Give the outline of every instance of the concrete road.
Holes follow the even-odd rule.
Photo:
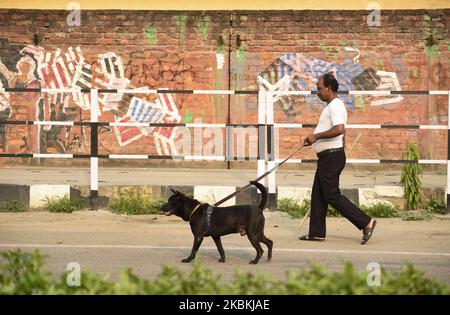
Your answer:
[[[99,167],[99,186],[126,185],[179,185],[244,186],[258,176],[256,170],[224,169],[199,169],[145,168],[129,168]],[[90,185],[90,169],[81,167],[15,167],[1,166],[0,171],[0,184],[30,185],[37,184],[46,184],[50,185],[65,184],[76,186]],[[401,174],[401,165],[391,170],[383,170],[381,166],[371,165],[363,167],[347,165],[341,176],[341,188],[372,188],[377,185],[399,185]],[[276,171],[276,185],[286,186],[311,187],[315,172],[314,165],[306,165],[300,170],[289,170],[281,169]],[[446,188],[446,171],[430,171],[424,173],[421,179],[424,187],[435,188]]]
[[[351,261],[360,271],[365,271],[368,263],[376,262],[388,270],[398,270],[403,262],[411,262],[429,276],[450,283],[450,215],[442,216],[425,221],[403,221],[399,219],[379,219],[373,238],[364,246],[360,245],[361,233],[344,218],[327,218],[328,233],[326,242],[302,242],[297,239],[299,235],[307,232],[307,223],[299,230],[299,220],[295,220],[283,213],[265,211],[266,219],[266,235],[274,241],[273,261],[267,262],[266,252],[257,266],[247,264],[256,255],[247,238],[236,234],[223,237],[222,241],[226,254],[227,263],[217,263],[219,256],[212,240],[208,238],[204,240],[199,252],[202,263],[216,273],[221,273],[225,281],[233,278],[235,270],[269,273],[278,279],[283,279],[286,271],[307,267],[314,263],[321,263],[333,270],[341,270],[341,260]],[[0,213],[0,250],[19,248],[30,251],[36,248],[48,256],[47,267],[55,276],[59,276],[65,269],[69,262],[78,262],[83,270],[109,274],[115,280],[120,270],[130,267],[140,276],[147,278],[155,278],[161,270],[160,265],[167,264],[186,270],[191,268],[189,264],[183,264],[179,261],[189,254],[193,239],[188,224],[179,218],[154,215],[131,216],[117,215],[100,209],[99,211],[82,211],[71,214],[54,214],[46,212]]]

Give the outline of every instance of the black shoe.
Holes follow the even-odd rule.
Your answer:
[[[367,227],[363,228],[363,236],[362,240],[361,245],[366,243],[371,237],[376,226],[377,221],[375,220],[374,220],[371,228]]]

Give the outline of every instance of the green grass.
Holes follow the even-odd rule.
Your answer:
[[[119,276],[117,281],[112,281],[106,276],[91,272],[80,271],[80,285],[71,287],[66,284],[67,273],[58,278],[51,275],[44,267],[45,258],[37,251],[30,253],[19,250],[0,252],[2,258],[0,266],[0,294],[14,294],[18,295],[29,294],[74,294],[107,295],[112,294],[187,295],[263,295],[272,294],[313,295],[331,294],[336,295],[389,294],[416,295],[435,294],[446,295],[450,294],[450,284],[427,278],[424,273],[410,264],[403,264],[399,272],[393,272],[380,268],[380,286],[369,286],[366,281],[370,276],[368,270],[360,271],[349,262],[344,262],[340,271],[332,272],[322,265],[313,264],[306,268],[286,272],[284,279],[276,279],[271,275],[258,272],[241,272],[236,269],[233,280],[227,281],[221,281],[222,274],[218,274],[206,268],[196,259],[189,271],[183,271],[176,267],[163,265],[161,271],[154,280],[143,279],[134,274],[130,268],[122,271]]]
[[[372,217],[379,218],[389,218],[398,217],[400,216],[400,212],[401,210],[399,208],[386,203],[381,202],[371,206],[365,206],[361,207],[364,212],[368,215]]]
[[[26,211],[26,209],[25,205],[18,201],[14,200],[10,201],[8,201],[0,202],[0,212],[22,212]]]
[[[44,202],[47,209],[51,212],[60,213],[60,212],[67,213],[71,213],[75,211],[81,210],[85,205],[84,200],[80,199],[74,199],[76,198],[71,199],[69,195],[67,193],[62,197],[45,197]]]
[[[304,199],[302,203],[300,203],[296,200],[291,198],[282,198],[278,203],[278,210],[284,212],[288,213],[291,217],[296,218],[300,218],[304,216],[310,207],[311,203],[310,199]],[[390,205],[386,203],[379,203],[369,207],[362,207],[362,209],[368,216],[379,218],[400,217],[400,209],[396,207]],[[331,206],[328,206],[327,216],[332,217],[342,217],[342,215],[335,209]]]
[[[143,193],[138,190],[134,189],[126,189],[118,194],[118,196],[110,199],[108,206],[114,213],[137,215],[144,214],[161,214],[161,209],[166,201],[162,199],[158,200],[154,200],[148,195]]]
[[[302,203],[300,204],[298,200],[291,198],[283,198],[278,201],[278,207],[277,205],[278,211],[284,212],[288,214],[292,217],[295,218],[299,218],[303,217],[310,208],[311,203],[309,199],[304,199]]]
[[[447,213],[447,207],[443,198],[432,196],[424,206],[426,210],[430,212],[430,213],[445,214]]]

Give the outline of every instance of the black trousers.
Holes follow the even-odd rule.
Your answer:
[[[331,205],[345,217],[355,225],[360,230],[369,224],[371,217],[367,216],[362,210],[355,205],[347,198],[341,194],[339,187],[339,181],[340,175],[345,166],[346,160],[345,152],[343,151],[332,152],[323,154],[319,154],[312,192],[311,212],[310,217],[309,236],[324,238],[326,235],[326,215],[329,203]]]

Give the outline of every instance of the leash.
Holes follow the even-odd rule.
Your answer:
[[[283,164],[288,160],[302,149],[303,149],[305,145],[303,143],[303,145],[290,155],[284,160],[280,163],[278,164],[270,170],[265,173],[254,180],[256,182],[260,180],[268,175]],[[214,204],[214,206],[218,206],[223,203],[235,196],[252,185],[250,182],[249,184],[248,184],[242,188],[231,194],[219,201]]]

